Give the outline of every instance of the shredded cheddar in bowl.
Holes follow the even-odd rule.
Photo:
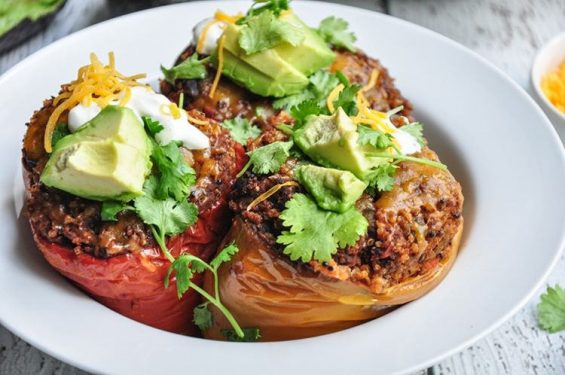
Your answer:
[[[541,84],[541,88],[543,92],[546,97],[559,112],[565,114],[565,61],[554,71],[546,74],[542,77]]]

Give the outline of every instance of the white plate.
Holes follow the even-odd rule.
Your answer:
[[[312,25],[332,14],[348,19],[359,38],[358,45],[388,66],[402,92],[413,101],[418,118],[426,124],[426,133],[433,147],[463,185],[466,201],[464,213],[466,228],[462,251],[450,275],[432,293],[381,318],[358,327],[322,337],[291,342],[248,344],[216,342],[170,334],[142,325],[121,316],[88,298],[51,270],[34,247],[25,220],[15,218],[13,189],[19,162],[24,124],[45,98],[57,92],[59,84],[72,79],[78,66],[84,64],[91,50],[103,57],[110,49],[116,52],[119,66],[124,73],[155,72],[160,63],[170,64],[191,38],[191,26],[218,8],[231,12],[247,9],[249,2],[198,2],[150,10],[100,24],[65,38],[26,59],[0,79],[0,129],[1,183],[0,234],[3,244],[0,254],[0,322],[39,349],[81,368],[96,372],[125,374],[190,372],[266,374],[347,373],[398,373],[415,370],[431,364],[477,340],[516,312],[541,284],[557,258],[564,241],[565,156],[562,147],[548,120],[522,89],[488,63],[461,46],[437,34],[398,19],[350,7],[319,3],[295,2],[296,12]]]

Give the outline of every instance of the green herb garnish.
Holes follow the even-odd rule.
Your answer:
[[[305,36],[301,30],[289,23],[279,20],[275,14],[268,9],[255,16],[250,17],[240,31],[239,42],[240,47],[249,55],[270,49],[284,42],[296,47],[304,40]]]
[[[243,145],[246,145],[249,139],[253,139],[259,136],[261,132],[260,128],[254,125],[247,119],[239,116],[232,119],[223,121],[221,124],[223,127],[229,130],[232,137],[235,141]]]
[[[538,315],[538,321],[541,328],[551,333],[555,333],[560,331],[565,330],[565,290],[558,285],[553,286],[555,287],[548,287],[545,293],[541,295],[541,300],[537,307]]]
[[[276,173],[285,162],[290,155],[290,150],[293,145],[293,141],[284,142],[278,141],[249,152],[248,151],[249,158],[248,162],[239,173],[237,177],[241,176],[252,166],[253,173],[260,174]]]
[[[227,341],[236,342],[254,342],[258,341],[261,337],[260,330],[257,328],[244,328],[243,330],[244,336],[240,338],[235,330],[223,329],[219,332],[226,338]]]
[[[269,11],[278,17],[282,11],[289,9],[290,0],[255,0],[253,4],[246,14],[246,16],[241,18],[236,23],[240,25],[247,23],[250,18],[258,15],[264,12]],[[263,5],[256,6],[260,4]]]
[[[52,148],[54,148],[57,143],[58,142],[63,138],[68,135],[71,134],[67,124],[60,123],[55,127],[51,140]]]
[[[182,62],[175,66],[169,69],[161,66],[161,70],[165,77],[166,81],[172,84],[178,79],[201,79],[206,78],[207,74],[207,70],[205,65],[210,59],[210,57],[207,57],[200,60],[198,58],[198,54],[194,53],[188,58]]]
[[[285,208],[280,215],[284,226],[290,229],[287,231],[283,231],[277,238],[276,242],[286,246],[283,252],[289,256],[291,260],[306,262],[313,260],[324,262],[330,261],[332,256],[340,248],[355,244],[359,238],[367,232],[368,223],[364,216],[353,207],[342,213],[326,211],[318,207],[316,203],[306,195],[299,193],[293,196],[291,200],[286,203]]]
[[[169,269],[165,279],[165,287],[169,286],[170,280],[174,271],[175,275],[177,291],[179,299],[190,289],[194,290],[207,300],[206,302],[196,307],[194,311],[194,321],[202,329],[207,329],[213,324],[212,315],[208,309],[208,303],[214,305],[226,318],[233,328],[235,335],[241,339],[245,338],[245,334],[243,329],[239,325],[229,310],[223,304],[220,299],[218,275],[217,272],[221,264],[230,260],[234,254],[238,253],[238,249],[233,243],[220,251],[212,261],[208,264],[198,257],[191,254],[185,253],[176,258]],[[194,275],[208,270],[213,275],[214,281],[214,290],[213,295],[191,281]]]
[[[318,34],[329,44],[333,46],[346,49],[350,51],[355,51],[354,43],[357,39],[354,33],[347,31],[349,25],[347,21],[337,17],[331,16],[323,20],[317,30]]]
[[[403,131],[413,136],[417,141],[420,146],[423,147],[425,146],[425,140],[423,134],[423,126],[422,124],[418,122],[414,122],[399,128]]]
[[[325,100],[330,93],[340,82],[339,78],[336,75],[324,70],[320,70],[309,77],[310,83],[305,90],[299,93],[291,95],[278,99],[273,102],[273,107],[277,109],[283,108],[289,110],[293,107],[298,105],[303,102],[309,100],[314,100],[322,110],[326,105]]]

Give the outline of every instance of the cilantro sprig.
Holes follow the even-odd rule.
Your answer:
[[[306,89],[296,94],[291,95],[278,99],[273,102],[273,107],[276,109],[284,109],[289,110],[293,107],[298,105],[303,102],[310,100],[315,101],[320,108],[324,108],[326,99],[329,94],[340,82],[339,78],[334,74],[324,70],[320,70],[309,77],[309,84]]]
[[[281,13],[283,11],[289,9],[289,5],[291,0],[255,0],[254,2],[246,14],[246,16],[239,19],[237,22],[238,25],[242,25],[248,22],[249,19],[262,13],[268,11],[272,12],[277,18]]]
[[[407,124],[400,128],[403,131],[413,136],[421,147],[425,147],[425,140],[423,134],[423,126],[421,123],[417,122],[412,122],[414,123]]]
[[[264,51],[285,42],[293,46],[299,45],[305,38],[304,33],[298,28],[290,23],[279,20],[276,15],[271,10],[267,10],[249,18],[241,29],[239,39],[239,46],[249,55]]]
[[[333,16],[323,19],[318,29],[317,30],[318,34],[329,44],[336,47],[344,48],[350,51],[355,51],[354,43],[357,39],[354,33],[347,31],[349,25],[347,21],[337,17]]]
[[[232,119],[223,121],[221,124],[221,126],[229,130],[232,137],[235,141],[243,145],[246,145],[248,140],[256,138],[261,134],[260,128],[254,125],[247,119],[243,117],[239,116]]]
[[[293,145],[293,141],[284,142],[278,141],[249,152],[248,151],[249,160],[236,177],[242,176],[251,166],[254,173],[259,174],[277,173],[280,168],[286,161],[290,155],[290,151]]]
[[[340,248],[355,244],[359,238],[367,232],[368,223],[364,216],[358,211],[354,207],[342,213],[322,210],[314,201],[304,194],[298,192],[286,205],[280,216],[283,221],[283,225],[290,229],[282,232],[275,241],[286,246],[283,252],[289,256],[291,260],[296,261],[308,262],[314,259],[320,262],[330,261],[332,256]]]
[[[161,70],[164,75],[167,82],[174,84],[175,80],[180,79],[201,79],[206,78],[207,74],[207,70],[205,64],[210,60],[210,56],[199,60],[198,58],[198,54],[194,53],[188,58],[182,62],[175,66],[168,69],[161,65]]]
[[[565,330],[565,290],[558,285],[553,286],[555,287],[548,287],[545,293],[541,295],[541,299],[537,307],[538,315],[538,321],[541,328],[551,333],[555,333],[560,331]]]
[[[214,305],[225,317],[233,328],[236,337],[241,340],[246,337],[245,333],[231,313],[222,302],[220,298],[218,272],[220,265],[231,260],[231,259],[239,250],[236,245],[230,244],[220,251],[210,263],[207,263],[195,255],[185,253],[176,258],[172,263],[165,278],[165,287],[168,288],[174,272],[177,289],[177,294],[180,299],[191,288],[207,300],[194,308],[194,322],[201,330],[205,330],[211,327],[213,323],[213,316],[208,308],[209,304]],[[214,292],[211,294],[196,284],[192,282],[193,275],[207,271],[212,274],[214,281]]]

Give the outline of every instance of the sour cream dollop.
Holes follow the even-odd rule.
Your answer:
[[[409,155],[420,152],[422,148],[414,136],[405,131],[401,128],[395,130],[392,135],[398,143],[401,153],[405,155]]]
[[[217,47],[218,40],[222,35],[227,24],[226,22],[218,20],[214,18],[206,18],[197,24],[193,29],[193,39],[194,45],[198,47],[201,38],[203,33],[205,32],[204,39],[202,43],[202,48],[196,51],[201,54],[211,55]]]
[[[131,98],[124,106],[133,110],[140,120],[142,116],[147,116],[159,122],[163,125],[164,129],[156,134],[155,138],[161,145],[165,145],[173,141],[180,141],[188,149],[204,149],[209,147],[209,140],[207,136],[189,122],[187,114],[184,110],[180,109],[180,117],[176,118],[170,113],[169,108],[171,101],[163,95],[155,93],[151,88],[141,87],[131,87]],[[89,107],[81,103],[71,109],[69,113],[68,124],[70,131],[74,132],[97,115],[102,109],[97,103],[91,103]],[[118,102],[112,102],[112,104],[117,106]]]

